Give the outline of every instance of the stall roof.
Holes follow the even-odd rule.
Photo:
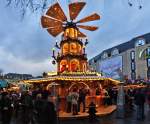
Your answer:
[[[32,83],[30,84],[37,83],[51,82],[56,81],[98,81],[107,80],[113,82],[114,85],[116,85],[120,83],[119,81],[111,79],[112,78],[107,78],[100,76],[83,76],[85,75],[79,76],[68,76],[56,75],[58,76],[53,76],[45,78],[39,78],[35,79],[25,80],[22,82],[27,83]]]
[[[8,82],[4,80],[0,79],[0,87],[3,88],[8,86]]]

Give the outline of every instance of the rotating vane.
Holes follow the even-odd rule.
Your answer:
[[[97,30],[98,28],[97,26],[93,26],[81,25],[81,23],[83,23],[91,21],[99,20],[100,18],[100,16],[96,13],[90,15],[81,19],[80,20],[75,22],[74,20],[76,19],[80,12],[84,7],[87,4],[84,2],[80,2],[70,3],[68,7],[69,9],[69,11],[70,21],[68,21],[66,16],[64,12],[58,2],[57,2],[48,9],[45,15],[41,17],[41,21],[42,27],[46,29],[51,35],[55,37],[59,35],[59,34],[63,32],[69,27],[73,27],[77,29],[78,37],[86,37],[86,35],[78,30],[81,28],[86,30],[93,31]]]

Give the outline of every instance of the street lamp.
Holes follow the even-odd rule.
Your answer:
[[[55,48],[52,48],[52,56],[55,60],[56,57],[55,56]]]
[[[120,82],[118,90],[117,103],[117,118],[124,118],[125,111],[124,113],[125,109],[124,111],[125,107],[124,109],[125,100],[124,87],[124,83],[122,82]]]
[[[60,101],[57,101],[56,87],[57,86],[61,85],[59,84],[58,84],[54,82],[49,85],[51,86],[55,89],[53,89],[54,91],[54,95],[53,93],[54,98],[54,102],[55,108],[57,115],[57,124],[58,124],[59,120],[59,114],[58,105],[60,104],[56,103]]]

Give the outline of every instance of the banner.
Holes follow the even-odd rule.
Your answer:
[[[116,79],[121,80],[123,75],[122,74],[122,56],[118,56],[111,58],[100,62],[100,69],[99,69],[103,76],[106,77]]]

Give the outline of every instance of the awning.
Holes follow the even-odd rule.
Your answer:
[[[8,82],[4,80],[0,80],[0,88],[3,88],[8,86]]]

